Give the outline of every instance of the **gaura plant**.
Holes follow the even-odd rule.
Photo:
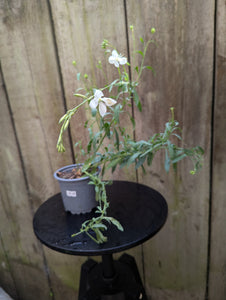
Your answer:
[[[96,199],[99,203],[96,209],[96,216],[91,219],[84,222],[79,232],[72,235],[75,236],[84,232],[97,243],[102,243],[107,241],[107,237],[103,234],[110,222],[123,232],[123,228],[119,221],[107,215],[108,203],[105,186],[111,182],[102,180],[106,170],[111,169],[112,174],[117,167],[123,168],[133,164],[136,169],[140,168],[145,172],[145,164],[151,165],[156,153],[160,151],[165,151],[165,159],[164,166],[167,173],[171,166],[176,170],[177,163],[185,158],[189,158],[193,164],[193,169],[189,172],[194,175],[201,166],[202,157],[204,153],[203,149],[198,146],[189,149],[178,146],[178,141],[181,140],[179,124],[174,117],[174,108],[171,108],[171,119],[166,123],[164,132],[155,134],[147,140],[135,140],[132,133],[122,126],[120,121],[128,114],[134,131],[136,127],[135,119],[129,113],[129,108],[133,103],[142,114],[142,106],[137,92],[137,88],[141,81],[144,70],[154,72],[153,68],[144,64],[146,55],[151,44],[156,44],[151,38],[145,42],[141,37],[139,41],[144,50],[136,50],[136,43],[134,35],[134,29],[132,25],[131,27],[133,42],[133,55],[140,55],[140,63],[132,68],[126,57],[122,55],[105,39],[102,43],[102,47],[109,64],[118,70],[118,77],[111,82],[107,82],[101,87],[95,86],[87,74],[77,74],[77,78],[84,86],[76,90],[74,96],[82,100],[79,104],[66,112],[58,122],[62,124],[57,144],[57,148],[60,153],[65,151],[63,143],[63,133],[68,127],[72,116],[78,113],[82,107],[91,111],[90,118],[84,121],[84,126],[88,132],[89,136],[89,141],[85,148],[79,140],[75,145],[79,150],[80,160],[82,156],[84,164],[82,170],[83,174],[90,177],[90,184],[95,185]],[[97,68],[103,73],[103,79],[107,78],[101,61],[98,61]],[[91,170],[96,170],[96,166],[101,166],[101,173],[99,176],[92,174]],[[154,34],[155,30],[153,27],[150,34]],[[76,67],[76,61],[72,62]],[[174,142],[176,138],[176,145]]]

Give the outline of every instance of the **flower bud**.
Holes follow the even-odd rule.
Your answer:
[[[105,49],[106,49],[106,48],[109,44],[108,40],[104,39],[101,45],[102,48]]]

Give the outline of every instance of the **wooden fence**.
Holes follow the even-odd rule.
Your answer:
[[[225,188],[226,158],[225,153],[226,107],[225,103],[226,87],[226,5],[224,0],[189,1],[165,0],[23,0],[0,0],[0,125],[0,285],[13,297],[20,300],[77,299],[80,270],[84,258],[60,254],[41,245],[34,236],[32,222],[34,211],[49,197],[60,190],[53,178],[53,173],[57,168],[74,161],[73,142],[86,135],[79,122],[74,123],[65,139],[67,151],[63,156],[56,152],[56,142],[59,131],[58,120],[65,111],[76,103],[73,93],[77,87],[76,76],[72,61],[77,60],[83,73],[91,73],[99,80],[93,69],[103,52],[99,46],[104,37],[109,40],[128,57],[131,47],[130,24],[134,25],[137,36],[147,37],[151,26],[156,28],[155,40],[158,46],[153,46],[146,61],[156,69],[156,77],[150,72],[146,77],[139,91],[144,108],[142,115],[134,111],[138,127],[135,135],[141,139],[161,130],[169,116],[169,107],[175,106],[176,116],[183,128],[183,137],[188,146],[199,145],[205,149],[204,167],[198,175],[189,175],[190,164],[186,161],[180,164],[177,173],[164,174],[161,157],[145,175],[138,173],[138,181],[158,189],[166,197],[169,208],[168,222],[157,236],[130,252],[135,256],[147,293],[154,300],[175,299],[226,300],[226,209]],[[135,174],[125,174],[120,177],[129,180],[136,180]],[[87,116],[79,115],[81,121]]]

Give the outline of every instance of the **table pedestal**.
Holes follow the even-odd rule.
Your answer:
[[[142,300],[147,300],[145,292],[138,270],[135,260],[133,257],[127,254],[123,254],[118,260],[113,260],[112,254],[102,255],[102,262],[98,263],[91,259],[89,259],[82,265],[81,272],[79,294],[79,300]]]

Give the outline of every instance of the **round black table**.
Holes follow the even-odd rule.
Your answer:
[[[74,237],[70,237],[73,233],[78,232],[83,222],[95,216],[95,209],[90,213],[78,215],[73,215],[64,211],[63,205],[60,194],[55,195],[47,200],[40,206],[35,214],[33,221],[34,232],[39,240],[48,247],[56,251],[68,254],[75,255],[89,256],[98,255],[102,255],[102,263],[98,264],[90,259],[82,266],[80,282],[79,300],[125,299],[147,299],[135,261],[132,256],[125,254],[117,261],[113,261],[112,254],[129,249],[140,244],[154,236],[163,226],[167,218],[168,209],[166,201],[160,193],[153,189],[144,185],[125,181],[114,181],[112,185],[106,186],[107,195],[110,206],[108,210],[108,215],[113,217],[120,221],[124,229],[123,233],[114,226],[110,225],[105,233],[108,239],[106,243],[101,244],[97,244],[84,233]],[[113,295],[111,299],[109,295]]]

